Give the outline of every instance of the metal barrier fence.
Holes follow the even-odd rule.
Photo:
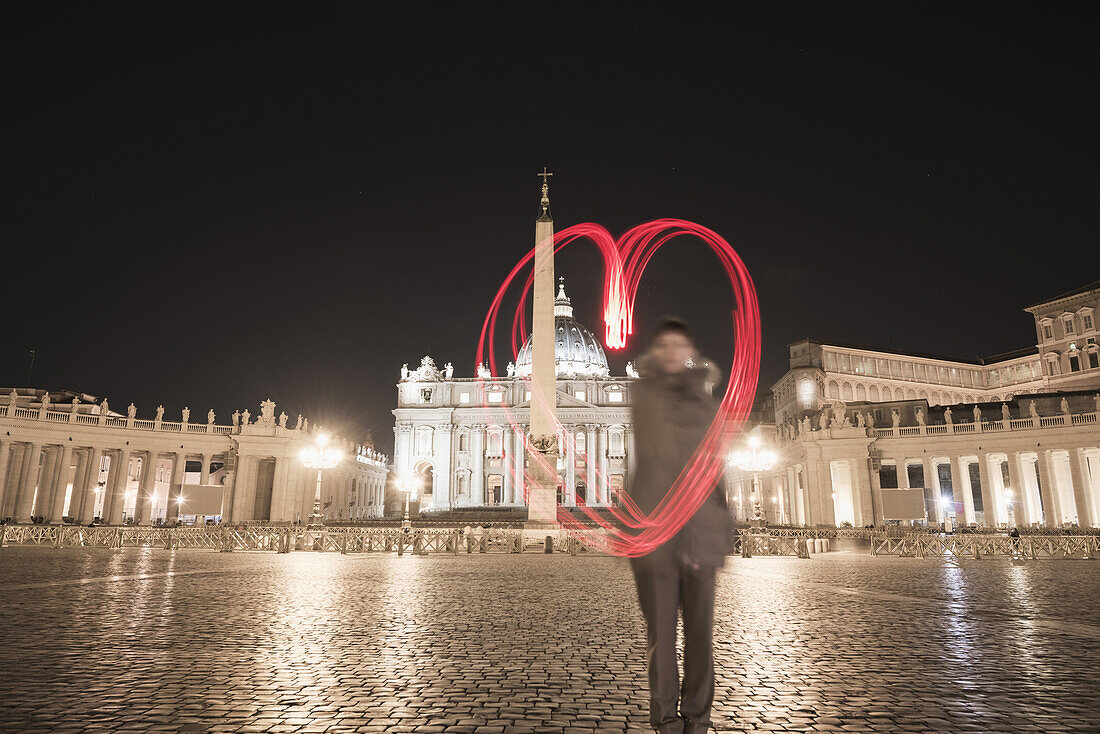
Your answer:
[[[192,548],[229,552],[238,551],[268,551],[282,553],[294,551],[321,551],[347,553],[411,553],[417,555],[445,553],[517,553],[535,547],[545,551],[545,538],[514,529],[491,529],[487,532],[465,534],[462,529],[412,529],[407,532],[399,528],[326,528],[314,529],[280,526],[165,528],[120,526],[98,527],[26,525],[0,525],[0,547],[11,545],[48,545],[56,548],[97,547],[103,548],[148,547],[169,549]],[[593,554],[597,552],[572,536],[563,536],[550,546],[557,552]]]
[[[872,536],[870,550],[872,556],[884,555],[921,558],[930,557],[971,557],[976,559],[991,556],[1037,559],[1071,558],[1094,559],[1100,556],[1100,538],[1093,535],[1065,535],[1061,536],[1041,535],[1012,537],[1005,535],[979,535],[975,534],[943,535],[912,534],[903,537],[883,535]]]
[[[466,533],[460,528],[442,529],[361,528],[345,527],[312,529],[286,526],[206,527],[183,527],[167,528],[124,526],[98,527],[27,525],[0,525],[0,547],[11,545],[35,545],[59,548],[121,548],[144,547],[170,549],[202,549],[222,552],[259,551],[286,553],[293,551],[337,552],[343,554],[370,553],[410,553],[415,555],[473,553],[518,553],[533,549],[547,551],[545,535],[508,528],[492,528],[485,532]],[[743,531],[734,536],[729,553],[743,556],[768,555],[808,557],[814,541],[802,535],[786,532],[760,534]],[[572,554],[605,555],[573,536],[563,533],[549,543],[551,551]]]

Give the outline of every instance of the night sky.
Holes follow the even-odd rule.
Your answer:
[[[4,123],[2,387],[27,385],[28,349],[37,349],[32,385],[108,396],[115,411],[133,401],[144,418],[161,402],[174,421],[185,404],[202,419],[211,406],[224,424],[234,409],[257,411],[265,398],[358,440],[371,428],[379,448],[390,453],[398,370],[428,354],[472,376],[478,330],[495,288],[532,243],[542,165],[550,166],[552,208],[557,228],[594,220],[616,233],[645,220],[677,216],[712,227],[738,248],[757,284],[764,328],[762,384],[779,379],[786,367],[786,344],[807,337],[969,358],[1034,345],[1034,327],[1021,307],[1100,278],[1097,230],[1097,4],[772,4],[721,17],[669,2],[645,12],[628,5],[513,3],[506,5],[407,3],[408,15],[372,12],[365,3],[333,12],[311,3],[290,14],[282,4],[31,4],[0,7]],[[643,333],[662,312],[677,313],[694,323],[704,350],[728,369],[730,295],[701,245],[683,239],[659,254],[643,279],[636,326]],[[580,319],[598,333],[602,274],[594,250],[579,249],[557,260]],[[621,373],[626,355],[612,356],[613,371]]]

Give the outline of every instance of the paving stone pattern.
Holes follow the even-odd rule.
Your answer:
[[[648,731],[643,626],[628,565],[622,559],[554,554],[428,556],[174,552],[153,549],[75,550],[15,546],[0,550],[0,732],[543,732]],[[717,607],[715,728],[720,731],[975,732],[1100,732],[1100,610],[1100,561],[927,560],[868,557],[860,547],[811,558],[731,558],[720,576]]]

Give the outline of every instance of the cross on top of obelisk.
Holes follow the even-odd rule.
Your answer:
[[[549,189],[548,182],[548,178],[554,174],[548,171],[546,166],[544,165],[543,171],[537,174],[542,177],[543,181],[542,186],[542,197],[540,203],[542,211],[540,219],[550,219],[549,208],[549,198],[548,193]]]

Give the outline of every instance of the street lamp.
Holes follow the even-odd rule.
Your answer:
[[[755,525],[762,521],[762,511],[760,498],[759,473],[771,470],[776,458],[775,452],[760,448],[760,440],[758,436],[754,435],[748,439],[748,450],[742,449],[733,454],[729,459],[729,464],[744,472],[751,472],[753,477],[753,491],[752,496],[754,517],[753,521]]]
[[[405,499],[404,516],[402,524],[402,528],[411,528],[411,522],[409,513],[410,509],[410,497],[412,493],[419,485],[419,481],[414,478],[406,477],[402,477],[398,479],[399,490],[405,492]]]
[[[327,446],[328,436],[324,434],[318,434],[316,438],[316,446],[309,446],[302,450],[300,459],[305,467],[317,469],[316,489],[312,513],[309,517],[308,528],[319,528],[324,526],[323,516],[321,512],[321,492],[322,474],[324,470],[335,467],[341,460],[341,453],[337,449]]]

